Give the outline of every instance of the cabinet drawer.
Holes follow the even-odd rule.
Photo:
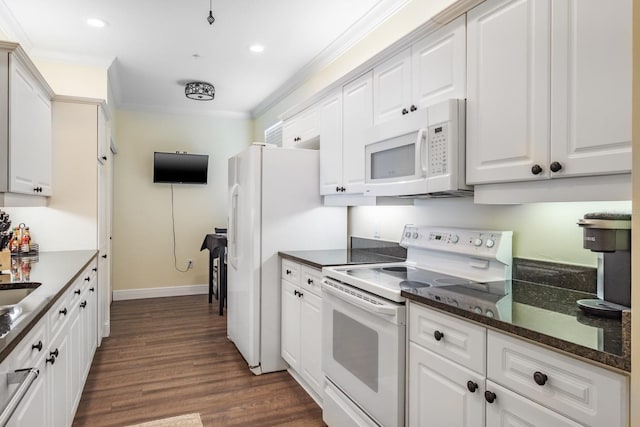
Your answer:
[[[302,266],[301,281],[301,287],[306,290],[318,296],[322,295],[321,294],[321,285],[322,275],[321,271],[310,267]]]
[[[40,356],[47,350],[48,343],[47,338],[47,325],[46,318],[39,320],[39,322],[20,343],[14,352],[15,356],[15,366],[20,369],[30,368],[35,366]]]
[[[78,299],[80,294],[74,294],[72,290],[76,289],[75,283],[55,304],[49,312],[49,322],[50,336],[53,337],[64,325],[71,314],[72,296]]]
[[[530,399],[588,426],[626,426],[628,417],[628,396],[629,390],[628,377],[588,364],[567,356],[490,330],[488,334],[487,374],[488,378]]]
[[[486,338],[486,329],[467,322],[411,302],[409,306],[409,334],[410,340],[446,358],[481,374],[485,374]]]
[[[300,264],[283,259],[282,262],[282,270],[281,274],[283,279],[288,281],[294,284],[298,285],[300,281],[301,268]]]

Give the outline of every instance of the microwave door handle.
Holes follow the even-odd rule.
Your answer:
[[[423,176],[427,176],[427,161],[428,153],[426,152],[427,148],[426,139],[427,129],[422,128],[418,130],[416,143],[419,147],[419,151],[420,165]]]

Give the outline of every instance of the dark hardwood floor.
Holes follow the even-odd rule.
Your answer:
[[[256,376],[250,373],[244,360],[233,344],[226,338],[226,317],[217,316],[217,304],[208,305],[206,295],[189,296],[113,302],[111,310],[111,336],[104,339],[95,356],[74,421],[73,426],[121,426],[190,413],[199,412],[204,426],[269,426],[274,425],[305,426],[323,426],[321,410],[286,371]]]

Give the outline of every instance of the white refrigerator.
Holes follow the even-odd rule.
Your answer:
[[[256,375],[286,369],[286,364],[280,355],[281,275],[278,251],[329,249],[345,249],[347,244],[347,212],[345,207],[324,207],[319,192],[319,153],[315,150],[281,148],[254,144],[229,160],[229,194],[227,289],[227,335],[243,356],[252,372]]]

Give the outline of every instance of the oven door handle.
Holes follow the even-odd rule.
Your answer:
[[[394,316],[397,315],[397,308],[388,304],[375,304],[359,297],[342,291],[338,289],[328,280],[324,279],[322,282],[325,286],[322,287],[323,291],[332,295],[341,300],[364,309],[367,311],[390,316]]]

